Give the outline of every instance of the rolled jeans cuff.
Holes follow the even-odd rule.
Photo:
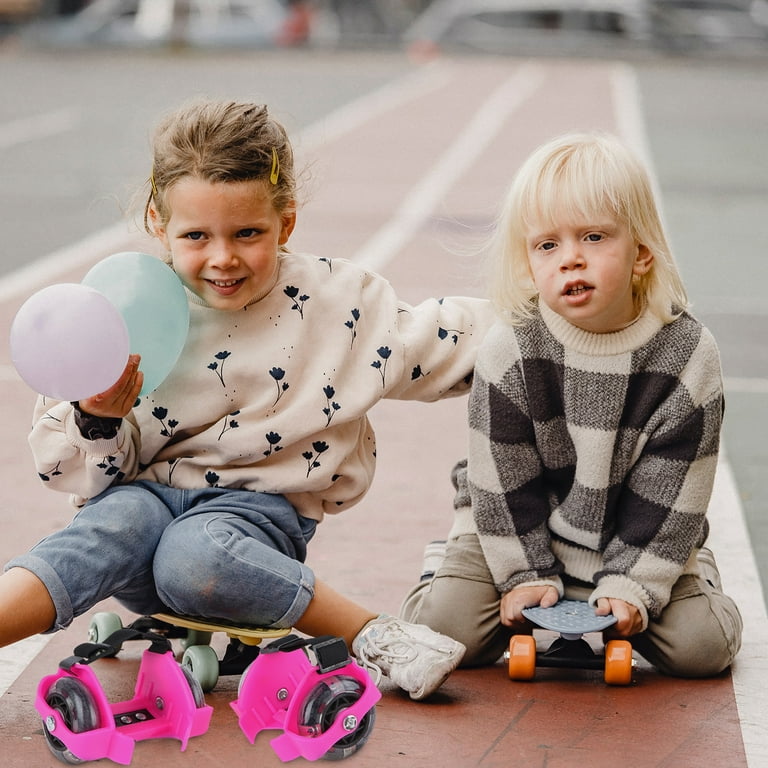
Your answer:
[[[28,553],[11,560],[5,567],[5,571],[17,567],[30,571],[42,582],[49,594],[56,611],[56,617],[54,623],[44,634],[55,632],[69,626],[74,619],[74,611],[70,597],[63,583],[56,572],[46,561]]]

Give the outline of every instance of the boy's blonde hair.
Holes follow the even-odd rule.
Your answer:
[[[645,305],[666,324],[688,307],[687,294],[665,236],[647,171],[625,145],[611,135],[577,133],[559,137],[541,146],[531,154],[518,171],[506,197],[491,244],[490,261],[490,292],[497,309],[511,321],[519,323],[530,317],[536,306],[538,294],[530,274],[526,244],[526,235],[531,224],[551,226],[556,218],[596,220],[608,214],[625,224],[635,242],[649,248],[654,258],[650,270],[644,275],[635,278],[634,299],[637,312]]]

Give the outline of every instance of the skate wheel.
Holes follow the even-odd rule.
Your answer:
[[[181,670],[190,689],[196,708],[199,709],[205,707],[205,701],[203,689],[199,682],[188,668],[181,666]]]
[[[115,632],[123,628],[122,620],[118,614],[110,612],[100,612],[93,615],[89,627],[88,640],[93,643],[104,643],[109,636]],[[116,648],[114,653],[104,657],[112,657],[117,655],[121,648],[121,645]]]
[[[187,648],[182,657],[182,667],[188,670],[199,683],[204,692],[210,692],[216,685],[219,675],[219,659],[214,649],[207,645],[198,645]]]
[[[96,704],[89,690],[81,681],[68,677],[64,677],[57,680],[48,691],[45,697],[46,701],[51,708],[58,712],[69,731],[73,733],[80,733],[97,729],[99,725],[99,716]],[[51,752],[60,762],[71,765],[82,764],[82,760],[72,753],[66,745],[52,733],[47,722],[43,719],[43,729],[47,744]]]
[[[604,678],[606,683],[610,685],[629,685],[632,680],[632,672],[633,668],[632,659],[632,647],[630,642],[625,640],[611,640],[606,644],[605,653],[605,669]]]
[[[309,693],[303,704],[299,721],[302,733],[311,728],[321,734],[330,728],[340,713],[354,704],[363,695],[364,689],[359,681],[351,677],[340,675],[329,677],[318,683]],[[352,727],[348,735],[336,742],[323,756],[326,760],[340,760],[350,756],[361,748],[367,742],[375,722],[375,707],[368,711],[362,719]]]
[[[536,656],[536,645],[535,638],[531,635],[513,635],[510,640],[508,659],[508,671],[510,679],[517,680],[532,680],[535,674]]]

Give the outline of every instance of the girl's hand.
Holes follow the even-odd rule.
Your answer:
[[[535,606],[550,607],[556,604],[559,599],[558,590],[551,586],[543,585],[516,588],[502,596],[500,607],[500,620],[503,625],[512,627],[526,625],[527,621],[522,614],[522,609]]]
[[[642,629],[642,617],[639,609],[635,606],[620,599],[603,597],[598,599],[596,606],[596,615],[604,615],[613,614],[617,619],[617,623],[605,631],[608,636],[627,637],[639,633]]]
[[[85,413],[104,418],[123,418],[130,412],[137,398],[143,384],[143,373],[139,371],[140,355],[132,353],[129,357],[126,367],[117,382],[107,390],[90,398],[79,400],[79,409]]]

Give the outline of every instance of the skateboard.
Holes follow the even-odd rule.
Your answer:
[[[263,640],[272,640],[288,635],[292,630],[236,626],[168,613],[159,613],[151,616],[142,616],[128,626],[141,631],[152,631],[170,639],[180,639],[183,652],[181,665],[190,671],[199,682],[204,692],[212,691],[221,676],[241,675],[259,654],[259,646]],[[122,627],[122,620],[117,613],[101,612],[92,617],[89,628],[89,641],[99,643]],[[224,632],[230,639],[223,658],[219,659],[215,650],[209,645],[215,632]]]
[[[632,680],[633,662],[631,644],[625,640],[611,640],[605,645],[604,652],[596,652],[582,635],[593,632],[601,632],[616,623],[617,619],[614,615],[596,616],[593,607],[584,601],[564,599],[548,609],[539,606],[523,609],[522,613],[531,622],[539,628],[556,632],[560,634],[545,651],[538,652],[534,635],[513,635],[505,657],[508,663],[509,677],[514,680],[532,680],[536,667],[597,669],[604,670],[604,681],[610,685],[629,685]]]

